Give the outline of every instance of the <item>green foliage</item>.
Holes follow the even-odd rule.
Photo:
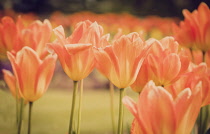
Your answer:
[[[70,91],[64,90],[57,90],[49,89],[44,96],[34,103],[32,111],[32,123],[31,134],[66,134],[68,131],[69,120],[70,116],[71,100],[72,95]],[[84,96],[82,108],[81,134],[107,134],[112,133],[111,115],[110,108],[110,98],[109,91],[105,90],[84,90]],[[0,90],[0,134],[14,134],[17,130],[16,126],[15,105],[15,100],[11,94],[7,92]],[[22,134],[26,134],[27,130],[28,104],[26,104],[24,108],[22,130]],[[124,130],[127,131],[127,128],[130,127],[133,117],[129,111],[125,108]],[[117,123],[118,113],[118,95],[119,93],[117,89],[116,91],[114,100],[115,104],[115,123]],[[136,94],[129,90],[127,93],[130,96],[136,98]]]

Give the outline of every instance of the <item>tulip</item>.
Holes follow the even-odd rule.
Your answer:
[[[8,52],[8,57],[12,65],[13,70],[17,82],[17,86],[19,90],[20,95],[27,101],[31,102],[35,101],[41,97],[46,91],[49,85],[54,72],[55,64],[57,57],[56,55],[51,55],[47,56],[44,60],[41,60],[37,53],[32,49],[28,47],[24,47],[23,49],[18,52],[16,56],[12,55],[12,53]]]
[[[19,32],[20,44],[22,46],[21,48],[25,46],[29,46],[30,47],[37,52],[40,57],[43,58],[48,54],[46,47],[46,42],[47,44],[50,40],[51,35],[52,31],[52,27],[50,22],[47,19],[42,22],[38,20],[34,21],[31,23],[27,25],[24,25],[24,20],[20,17],[19,16],[17,23],[17,27]]]
[[[120,88],[119,107],[119,111],[118,130],[118,134],[122,134],[123,120],[123,110],[122,99],[124,92],[124,88],[125,88],[131,85],[135,80],[137,76],[138,72],[147,53],[148,48],[149,50],[149,45],[144,45],[144,41],[141,39],[139,34],[137,33],[129,33],[131,34],[121,36],[117,39],[114,40],[112,45],[107,46],[103,48],[96,48],[95,51],[95,55],[97,63],[97,69],[110,80],[113,84],[119,88]]]
[[[49,85],[52,78],[55,67],[55,63],[57,58],[57,55],[48,55],[45,59],[41,60],[37,52],[35,52],[32,48],[28,47],[23,47],[20,51],[19,50],[15,56],[11,53],[9,51],[7,54],[10,61],[12,65],[13,73],[14,71],[14,76],[11,75],[8,71],[4,71],[6,80],[11,90],[14,90],[14,88],[17,88],[20,95],[24,100],[29,102],[29,117],[28,134],[30,133],[31,113],[32,103],[41,97],[46,91]],[[16,85],[18,86],[13,86]]]
[[[199,6],[197,10],[194,10],[191,14],[187,9],[183,10],[183,13],[185,20],[180,22],[180,26],[174,25],[173,27],[174,35],[176,39],[181,45],[186,46],[192,51],[195,49],[201,50],[205,56],[205,54],[209,49],[210,51],[210,42],[209,38],[210,34],[210,11],[208,6],[203,2],[199,5]]]
[[[2,23],[0,23],[0,49],[1,47],[0,52],[0,59],[6,59],[7,55],[6,52],[9,51],[15,50],[15,51],[20,48],[19,44],[18,29],[14,21],[11,17],[6,16],[1,19]]]
[[[106,41],[106,43],[108,38],[106,34],[106,36],[101,36],[102,28],[101,26],[97,25],[97,22],[93,23],[89,21],[85,21],[77,24],[74,31],[73,31],[72,35],[67,38],[65,36],[64,30],[62,26],[60,26],[54,29],[55,34],[57,38],[57,42],[56,42],[49,44],[49,48],[53,49],[58,56],[61,64],[65,72],[72,80],[77,81],[81,80],[88,76],[91,73],[95,66],[95,61],[94,54],[92,50],[92,46],[97,46],[102,42]]]
[[[156,86],[154,82],[150,80],[144,88],[139,96],[138,102],[136,103],[129,97],[124,97],[123,102],[134,116],[135,118],[133,122],[131,130],[131,134],[190,134],[191,131],[195,122],[200,109],[201,103],[201,96],[200,92],[201,84],[199,83],[195,88],[193,93],[189,88],[185,88],[184,90],[180,92],[178,96],[175,98],[166,90],[160,86]]]
[[[24,100],[29,102],[29,113],[28,130],[28,134],[30,134],[31,122],[31,116],[32,106],[33,102],[40,98],[46,91],[49,85],[52,78],[55,67],[55,63],[57,58],[57,55],[48,55],[45,59],[41,60],[38,54],[32,48],[28,47],[25,47],[19,51],[15,57],[12,53],[8,52],[8,58],[10,61],[12,65],[13,71],[15,75],[17,87],[19,91],[20,95]]]
[[[57,40],[49,45],[49,49],[50,47],[58,56],[61,64],[65,73],[74,81],[74,85],[72,101],[72,106],[70,118],[69,129],[69,134],[73,133],[73,129],[72,129],[74,117],[75,102],[78,85],[78,81],[79,81],[85,78],[91,73],[95,66],[95,60],[94,53],[92,48],[93,46],[97,47],[101,44],[108,44],[108,41],[109,35],[106,35],[102,36],[103,30],[103,28],[95,22],[93,24],[91,21],[88,20],[81,22],[76,25],[72,35],[66,38],[65,35],[64,30],[62,26],[59,26],[53,30],[57,38]],[[79,131],[79,122],[78,125],[78,130],[76,131]],[[81,120],[80,118],[79,116],[79,120]],[[80,115],[80,110],[79,113]]]
[[[210,78],[209,71],[210,71],[207,67],[206,63],[201,63],[198,65],[190,64],[188,71],[188,73],[170,86],[166,88],[174,97],[178,96],[178,95],[183,89],[188,88],[190,88],[194,93],[195,86],[200,82],[202,82],[201,94],[202,100],[200,113],[197,121],[199,128],[198,126],[198,130],[199,134],[202,133],[204,133],[208,127],[208,123],[210,119],[210,117],[208,113],[210,112],[209,110],[210,110],[208,106],[210,103]]]
[[[139,34],[137,33],[131,33],[127,35],[123,35],[118,39],[116,39],[113,43],[113,44],[103,48],[99,48],[95,49],[95,55],[97,63],[97,69],[110,80],[113,84],[119,88],[125,88],[131,85],[135,80],[137,76],[139,70],[146,55],[149,45],[144,45],[144,41],[141,39]]]
[[[139,92],[140,92],[148,81],[152,80],[157,84],[155,85],[163,86],[167,86],[173,83],[174,82],[183,75],[185,74],[189,65],[189,60],[183,52],[179,52],[178,49],[179,44],[171,37],[166,37],[160,40],[152,39],[146,40],[146,44],[150,44],[152,45],[150,49],[149,53],[144,62],[139,72],[135,82],[131,85],[131,87],[134,91]]]

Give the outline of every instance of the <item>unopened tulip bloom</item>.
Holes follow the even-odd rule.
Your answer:
[[[33,49],[28,47],[25,47],[19,51],[15,57],[12,53],[8,52],[8,58],[10,61],[12,65],[13,70],[16,81],[17,87],[21,96],[22,97],[27,101],[31,102],[35,101],[41,97],[46,91],[49,85],[54,72],[55,64],[57,57],[56,55],[48,55],[45,59],[41,60],[39,56]],[[15,84],[11,82],[9,85]]]
[[[165,37],[164,39],[158,40],[154,39],[150,39],[146,41],[146,44],[150,44],[152,45],[148,55],[145,60],[141,69],[140,70],[136,80],[131,86],[133,90],[137,92],[141,92],[142,89],[148,81],[153,80],[156,84],[157,85],[161,86],[165,86],[169,85],[174,82],[186,72],[189,65],[189,60],[185,54],[181,52],[178,51],[178,48],[179,44],[171,37]]]
[[[188,88],[184,89],[175,99],[167,90],[160,86],[156,86],[154,82],[150,80],[144,88],[139,96],[137,103],[136,103],[129,97],[124,97],[123,102],[134,116],[135,118],[131,130],[131,134],[190,134],[195,122],[199,112],[201,104],[201,96],[200,92],[201,84],[198,84],[195,88],[195,92],[193,92]]]

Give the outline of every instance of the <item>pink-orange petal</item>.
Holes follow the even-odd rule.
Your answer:
[[[14,97],[18,97],[19,99],[19,94],[16,89],[17,89],[16,85],[16,81],[15,77],[10,71],[3,69],[2,71],[4,75],[4,79],[8,86],[11,92]]]

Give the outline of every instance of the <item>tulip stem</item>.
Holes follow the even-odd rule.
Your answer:
[[[193,64],[194,63],[194,59],[193,50],[194,49],[190,48],[189,47],[192,59]]]
[[[73,128],[74,113],[75,109],[75,104],[76,98],[78,87],[78,81],[73,81],[74,85],[73,94],[72,100],[71,113],[70,117],[69,130],[69,134],[72,134],[73,132],[72,128]]]
[[[203,62],[205,62],[205,58],[206,52],[204,51],[202,51],[203,59],[202,58]]]
[[[82,107],[81,109],[82,105],[83,91],[83,78],[80,82],[80,90],[79,103],[78,115],[78,119],[77,130],[77,134],[80,134],[80,127],[81,117],[81,113],[82,109],[81,111]]]
[[[19,114],[18,117],[18,134],[22,133],[21,132],[22,120],[23,109],[23,105],[24,101],[22,97],[20,100],[20,110],[17,111],[19,111],[18,114]]]
[[[20,116],[19,111],[19,100],[16,94],[16,122],[18,126],[19,124],[19,114]]]
[[[32,133],[31,132],[31,116],[32,110],[33,102],[29,102],[29,108],[28,121],[28,134]]]
[[[208,127],[209,115],[210,110],[209,112],[209,106],[205,106],[201,108],[199,115],[199,123],[198,130],[198,134],[204,134]]]
[[[124,110],[122,102],[122,99],[124,95],[124,88],[121,88],[120,90],[119,105],[119,111],[118,126],[118,134],[122,134],[123,130],[122,131],[123,127],[123,120]]]
[[[114,86],[110,81],[110,102],[111,106],[110,104],[111,109],[110,107],[111,113],[112,124],[113,134],[115,134],[115,130],[116,132],[115,127],[114,113]]]

